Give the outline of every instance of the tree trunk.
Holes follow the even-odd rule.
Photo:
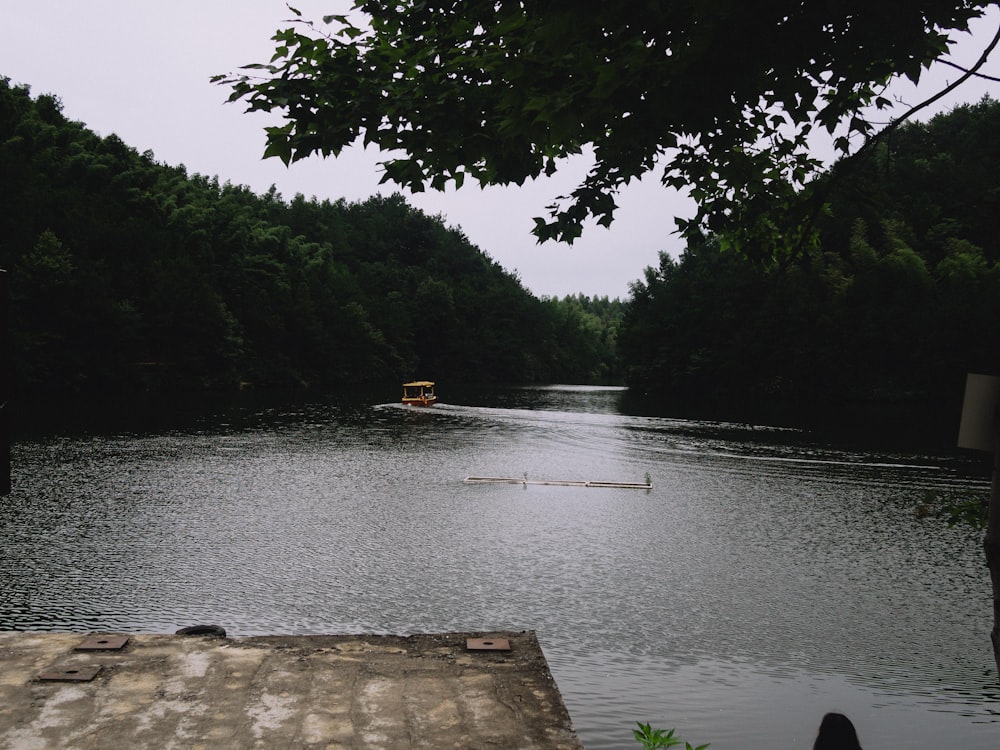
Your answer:
[[[9,387],[9,353],[8,349],[9,329],[9,311],[7,285],[7,274],[4,269],[0,269],[0,496],[10,495],[12,489],[11,482],[11,448],[9,426],[9,420],[10,410],[7,403]]]
[[[1000,679],[1000,430],[998,430],[995,447],[987,529],[984,544],[987,563],[990,571],[992,586],[994,623],[991,635],[993,650],[998,672],[998,679]],[[998,407],[998,423],[1000,423],[1000,407]]]

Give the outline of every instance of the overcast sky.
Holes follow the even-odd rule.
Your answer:
[[[283,0],[171,0],[167,3],[117,0],[0,0],[0,75],[30,86],[33,96],[50,93],[62,100],[65,115],[104,136],[114,134],[139,151],[153,150],[156,160],[264,192],[273,184],[287,201],[300,192],[308,198],[360,200],[374,194],[395,192],[395,185],[380,185],[376,153],[356,149],[335,160],[309,159],[286,168],[278,159],[260,159],[264,146],[263,115],[245,115],[241,104],[225,104],[228,89],[208,82],[211,75],[235,70],[243,64],[267,61],[274,49],[269,37],[291,16]],[[461,190],[408,196],[409,202],[431,214],[443,214],[448,225],[461,227],[471,241],[519,278],[536,295],[560,296],[577,293],[626,298],[630,281],[641,278],[644,267],[656,264],[659,250],[677,254],[683,246],[674,233],[674,216],[690,216],[693,208],[687,198],[661,187],[654,176],[631,186],[619,197],[620,208],[611,229],[590,226],[572,247],[550,243],[538,245],[530,234],[534,217],[545,215],[545,206],[575,187],[588,165],[578,159],[555,177],[521,187],[483,190],[470,183]],[[964,35],[954,60],[971,66],[997,28],[998,14],[993,11],[971,36]],[[936,105],[937,111],[980,99],[985,92],[1000,99],[1000,83],[969,82],[958,95]],[[349,8],[352,0],[293,0],[292,5],[314,20]],[[960,74],[944,66],[927,83],[934,87]],[[996,52],[986,72],[1000,77],[1000,52]],[[901,87],[896,94],[913,105],[919,94]]]

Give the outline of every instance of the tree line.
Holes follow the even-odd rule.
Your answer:
[[[643,279],[636,281],[618,343],[631,385],[641,390],[741,398],[751,396],[806,400],[908,401],[961,397],[966,372],[1000,373],[1000,199],[1000,103],[988,98],[920,123],[905,124],[861,159],[835,167],[825,179],[826,207],[818,222],[819,242],[795,256],[775,256],[765,246],[744,254],[723,251],[723,238],[707,234],[689,243],[678,259],[662,254],[657,268],[647,268]]]
[[[399,194],[353,203],[295,197],[288,202],[273,188],[265,194],[155,161],[153,152],[139,153],[113,135],[102,137],[65,117],[55,95],[31,96],[29,88],[0,78],[0,192],[7,197],[0,218],[0,266],[9,272],[10,381],[14,390],[207,388],[312,386],[422,378],[467,382],[489,381],[612,382],[622,376],[616,352],[617,329],[624,314],[623,301],[580,296],[537,298],[459,230],[412,207]]]
[[[628,301],[579,295],[538,299],[460,232],[393,195],[352,203],[263,194],[161,163],[112,136],[102,137],[63,116],[56,96],[32,98],[28,89],[0,78],[0,186],[8,200],[0,219],[0,266],[8,270],[10,299],[10,370],[14,389],[299,387],[425,377],[459,381],[614,382],[623,377],[636,390],[688,396],[757,396],[815,400],[907,400],[959,392],[966,371],[1000,372],[1000,348],[991,326],[1000,318],[1000,149],[993,136],[1000,128],[1000,104],[990,99],[900,128],[864,158],[836,168],[825,179],[826,208],[819,222],[820,242],[790,258],[763,247],[744,253],[726,251],[724,238],[708,234],[691,241],[678,259],[665,255],[634,284]]]

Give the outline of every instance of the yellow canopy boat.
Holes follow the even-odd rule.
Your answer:
[[[432,405],[437,401],[437,397],[434,392],[434,387],[435,383],[431,381],[414,381],[403,384],[403,392],[402,403],[418,406],[428,406]]]

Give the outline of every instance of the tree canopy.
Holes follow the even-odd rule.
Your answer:
[[[374,144],[385,153],[383,178],[415,191],[473,180],[483,185],[509,185],[557,172],[561,159],[588,150],[594,161],[585,179],[570,195],[557,198],[533,229],[538,238],[573,242],[589,218],[607,226],[614,218],[616,192],[630,181],[661,167],[664,185],[689,188],[699,207],[694,218],[677,222],[688,238],[707,230],[739,245],[747,237],[759,248],[800,243],[812,230],[816,210],[808,191],[822,166],[807,150],[811,132],[825,128],[845,155],[876,130],[866,113],[885,106],[884,86],[897,75],[917,81],[925,68],[948,51],[948,33],[964,29],[992,3],[981,0],[824,0],[707,1],[609,0],[584,6],[574,0],[403,0],[391,3],[357,0],[353,15],[324,16],[325,27],[303,18],[276,34],[273,59],[214,79],[232,87],[231,101],[246,100],[250,110],[280,113],[284,124],[268,127],[266,154],[290,162],[316,154],[335,155],[353,143]]]

